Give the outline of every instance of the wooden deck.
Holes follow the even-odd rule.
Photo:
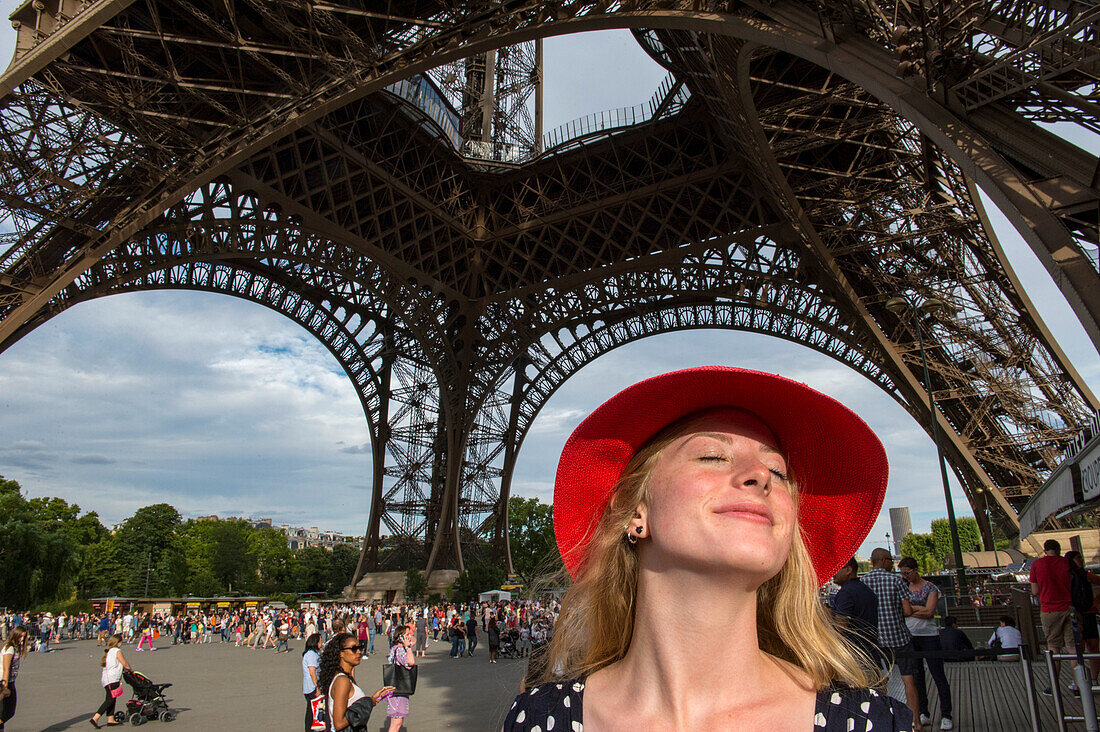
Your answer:
[[[949,662],[945,664],[947,677],[952,691],[954,729],[969,732],[1027,732],[1031,727],[1021,667],[1018,662],[1000,662],[978,660],[970,662]],[[1037,661],[1033,663],[1034,686],[1039,709],[1041,730],[1050,732],[1058,730],[1053,698],[1040,693],[1049,685],[1045,661]],[[1068,685],[1072,679],[1071,669],[1068,663],[1063,663],[1061,679],[1063,705],[1067,715],[1081,716],[1082,703],[1068,691]],[[926,674],[926,679],[932,725],[923,729],[939,730],[940,721],[940,705],[937,691],[930,675]],[[887,686],[891,695],[899,699],[905,700],[904,688],[895,667]],[[1079,723],[1067,725],[1070,730],[1083,730],[1085,725]],[[1095,699],[1100,706],[1100,694]]]

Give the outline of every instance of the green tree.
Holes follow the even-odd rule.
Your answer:
[[[480,593],[499,588],[506,578],[506,573],[503,568],[485,563],[476,563],[468,566],[458,577],[453,586],[453,597],[456,602],[468,602],[475,601]]]
[[[82,514],[79,505],[69,503],[62,499],[53,497],[28,498],[27,503],[39,525],[51,538],[47,540],[63,551],[71,551],[61,566],[56,568],[58,576],[41,578],[43,582],[50,584],[57,583],[56,592],[57,599],[68,599],[74,591],[81,597],[88,597],[86,586],[90,576],[85,569],[87,551],[90,546],[109,536],[109,532],[101,523],[95,511]],[[67,537],[67,542],[58,543],[60,533]]]
[[[242,590],[254,583],[256,569],[255,558],[249,551],[249,537],[253,530],[246,520],[212,522],[211,536],[213,547],[210,570],[218,585],[220,591]]]
[[[935,554],[933,543],[932,534],[920,534],[912,533],[902,538],[901,550],[902,556],[911,557],[918,562],[918,570],[922,573],[932,573],[942,568],[942,564]]]
[[[267,527],[262,527],[252,532],[248,539],[249,549],[258,570],[258,589],[265,593],[278,593],[286,591],[289,587],[291,576],[291,552],[287,544],[286,535],[279,530]]]
[[[160,567],[163,553],[173,544],[175,535],[181,528],[181,518],[177,510],[168,504],[160,503],[138,509],[135,514],[124,522],[116,535],[120,551],[127,565],[132,569],[125,590],[126,594],[138,595],[145,592],[147,574],[152,583],[152,569]]]
[[[942,518],[931,521],[931,534],[934,554],[942,566],[946,566],[949,556],[953,565],[953,548],[948,518]],[[976,520],[971,518],[962,518],[957,520],[960,548],[961,552],[982,551],[980,532]]]
[[[8,606],[23,609],[43,602],[70,598],[77,569],[78,550],[76,544],[59,521],[43,520],[34,506],[23,497],[18,482],[0,477],[0,595]]]
[[[114,537],[109,535],[83,548],[83,560],[80,570],[78,584],[82,596],[86,598],[111,596],[124,594],[124,589],[129,580],[131,569],[127,566],[118,542]]]
[[[331,595],[339,595],[350,582],[358,561],[360,553],[353,545],[346,543],[339,543],[332,548],[331,557],[331,566],[327,591]]]
[[[426,595],[428,587],[427,581],[421,571],[415,568],[409,568],[406,573],[405,590],[405,595],[408,600],[418,600],[422,598]]]
[[[314,546],[300,549],[294,552],[291,564],[292,568],[292,583],[295,591],[300,593],[311,592],[325,592],[332,575],[332,558],[329,552],[321,547]]]
[[[514,495],[508,501],[508,515],[509,537],[513,567],[528,586],[539,577],[555,573],[563,567],[555,538],[552,506],[542,503],[536,498],[523,498]]]

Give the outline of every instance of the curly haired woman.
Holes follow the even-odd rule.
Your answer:
[[[368,697],[357,684],[354,677],[356,667],[360,664],[363,650],[355,636],[346,632],[339,632],[323,647],[319,665],[317,687],[328,691],[326,700],[328,728],[331,732],[366,729],[365,719],[354,727],[347,717],[349,708],[362,699],[369,699],[370,710],[382,699],[392,694],[395,687],[383,687]]]

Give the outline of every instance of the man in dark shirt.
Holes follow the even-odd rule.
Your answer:
[[[471,613],[470,617],[465,624],[466,628],[467,644],[467,655],[471,657],[478,642],[478,623],[475,614]]]
[[[945,616],[944,621],[945,627],[939,631],[940,642],[942,650],[947,651],[954,651],[973,650],[973,645],[968,636],[957,627],[957,618],[950,616]],[[968,658],[953,659],[948,658],[947,660],[969,661],[974,659]]]
[[[878,645],[878,599],[874,592],[861,582],[857,576],[858,566],[854,556],[834,576],[833,581],[841,587],[833,600],[833,612],[837,617],[846,637],[867,654],[872,661],[878,662],[882,655]]]

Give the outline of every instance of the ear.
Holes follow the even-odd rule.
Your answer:
[[[649,537],[648,517],[646,507],[641,504],[635,508],[634,516],[628,524],[627,530],[630,535],[640,539]]]

